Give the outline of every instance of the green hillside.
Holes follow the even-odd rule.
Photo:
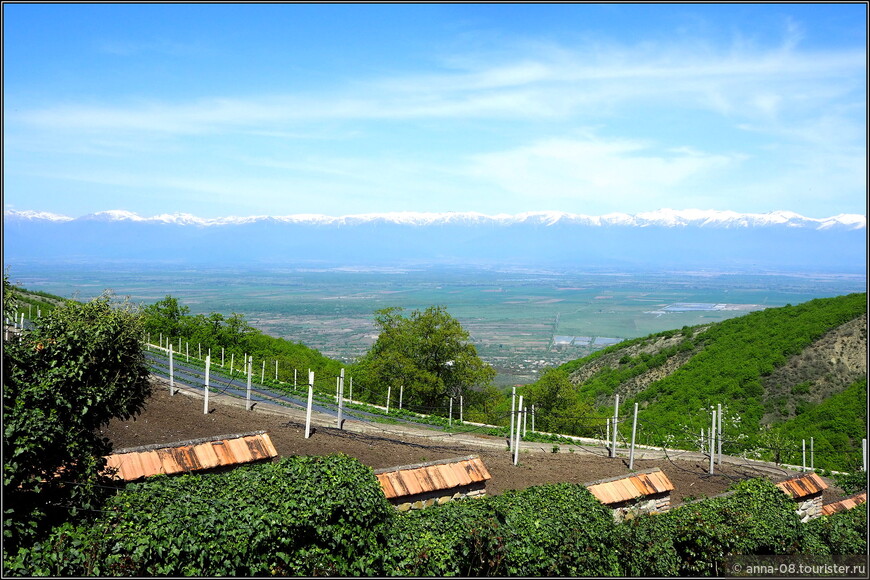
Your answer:
[[[802,439],[814,437],[815,465],[835,469],[853,468],[860,459],[861,439],[866,437],[866,292],[764,310],[714,324],[671,331],[624,342],[559,367],[574,386],[573,406],[577,400],[592,402],[600,415],[612,415],[615,395],[620,394],[620,434],[630,437],[632,404],[639,404],[638,424],[639,442],[697,449],[702,430],[711,426],[711,408],[723,405],[725,453],[800,463]],[[567,408],[553,408],[553,413],[567,412]]]

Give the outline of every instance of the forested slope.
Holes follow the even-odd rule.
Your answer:
[[[813,437],[817,452],[842,469],[849,451],[860,450],[861,438],[866,436],[866,360],[867,345],[866,292],[767,309],[710,325],[675,330],[628,341],[561,366],[575,386],[577,396],[586,398],[607,415],[618,393],[624,410],[639,403],[639,419],[648,442],[655,444],[700,438],[700,430],[710,425],[710,407],[720,404],[724,407],[725,430],[733,449],[767,456],[777,452],[782,460],[794,459],[793,441]],[[821,419],[831,412],[834,400],[843,411],[835,421]]]

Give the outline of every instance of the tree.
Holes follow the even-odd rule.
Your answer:
[[[129,303],[115,304],[108,294],[87,303],[70,302],[36,321],[36,326],[4,344],[3,373],[4,537],[8,548],[32,541],[53,525],[81,509],[92,509],[98,499],[100,475],[105,467],[103,456],[111,452],[110,442],[100,437],[97,430],[114,418],[128,418],[141,411],[151,389],[141,348],[142,322],[140,313]],[[8,308],[7,282],[4,278],[4,311]]]
[[[467,331],[441,306],[431,306],[424,311],[414,310],[409,317],[403,316],[401,308],[394,307],[380,310],[375,313],[375,323],[380,332],[375,343],[358,364],[354,374],[361,378],[371,396],[382,397],[390,385],[395,393],[399,387],[404,386],[404,399],[408,404],[430,408],[442,408],[450,397],[455,399],[471,390],[487,386],[495,376],[495,370],[480,359]]]
[[[564,434],[581,435],[590,435],[594,433],[598,423],[598,417],[592,402],[588,397],[583,395],[571,381],[567,372],[559,368],[546,369],[537,381],[523,388],[529,405],[534,404],[535,408],[536,428],[540,431],[546,431]]]

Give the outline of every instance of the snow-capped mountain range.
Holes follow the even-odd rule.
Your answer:
[[[4,210],[4,220],[43,220],[55,222],[84,221],[114,221],[145,222],[180,225],[213,226],[247,224],[266,221],[295,224],[322,225],[357,225],[369,222],[376,222],[420,226],[443,225],[472,225],[491,224],[496,225],[531,224],[540,225],[571,224],[592,226],[675,227],[689,226],[710,227],[752,227],[781,226],[820,229],[838,228],[857,229],[866,227],[866,216],[858,214],[841,214],[825,218],[811,218],[789,211],[777,211],[766,213],[740,213],[732,211],[688,209],[684,210],[662,209],[638,214],[612,213],[599,216],[552,211],[489,215],[473,212],[426,213],[422,212],[390,212],[332,216],[320,214],[295,214],[283,216],[259,216],[203,218],[187,213],[161,214],[146,218],[126,210],[109,210],[85,215],[78,218],[46,212]]]
[[[432,213],[398,212],[332,216],[316,214],[207,218],[180,213],[147,217],[121,210],[104,211],[75,218],[46,212],[4,210],[4,265],[27,261],[99,264],[103,262],[155,262],[197,265],[313,264],[339,266],[430,264],[462,264],[490,266],[546,266],[579,268],[672,269],[689,268],[866,272],[866,216],[847,213],[825,218],[808,218],[786,210],[761,214],[720,211],[664,209],[636,214],[615,213],[599,216],[554,212],[488,215],[470,212]]]

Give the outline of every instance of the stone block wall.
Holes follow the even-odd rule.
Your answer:
[[[457,499],[482,497],[486,495],[485,482],[478,482],[446,490],[437,490],[412,496],[406,496],[390,501],[400,511],[407,511],[413,509],[421,509],[435,505],[442,505],[450,501]]]

